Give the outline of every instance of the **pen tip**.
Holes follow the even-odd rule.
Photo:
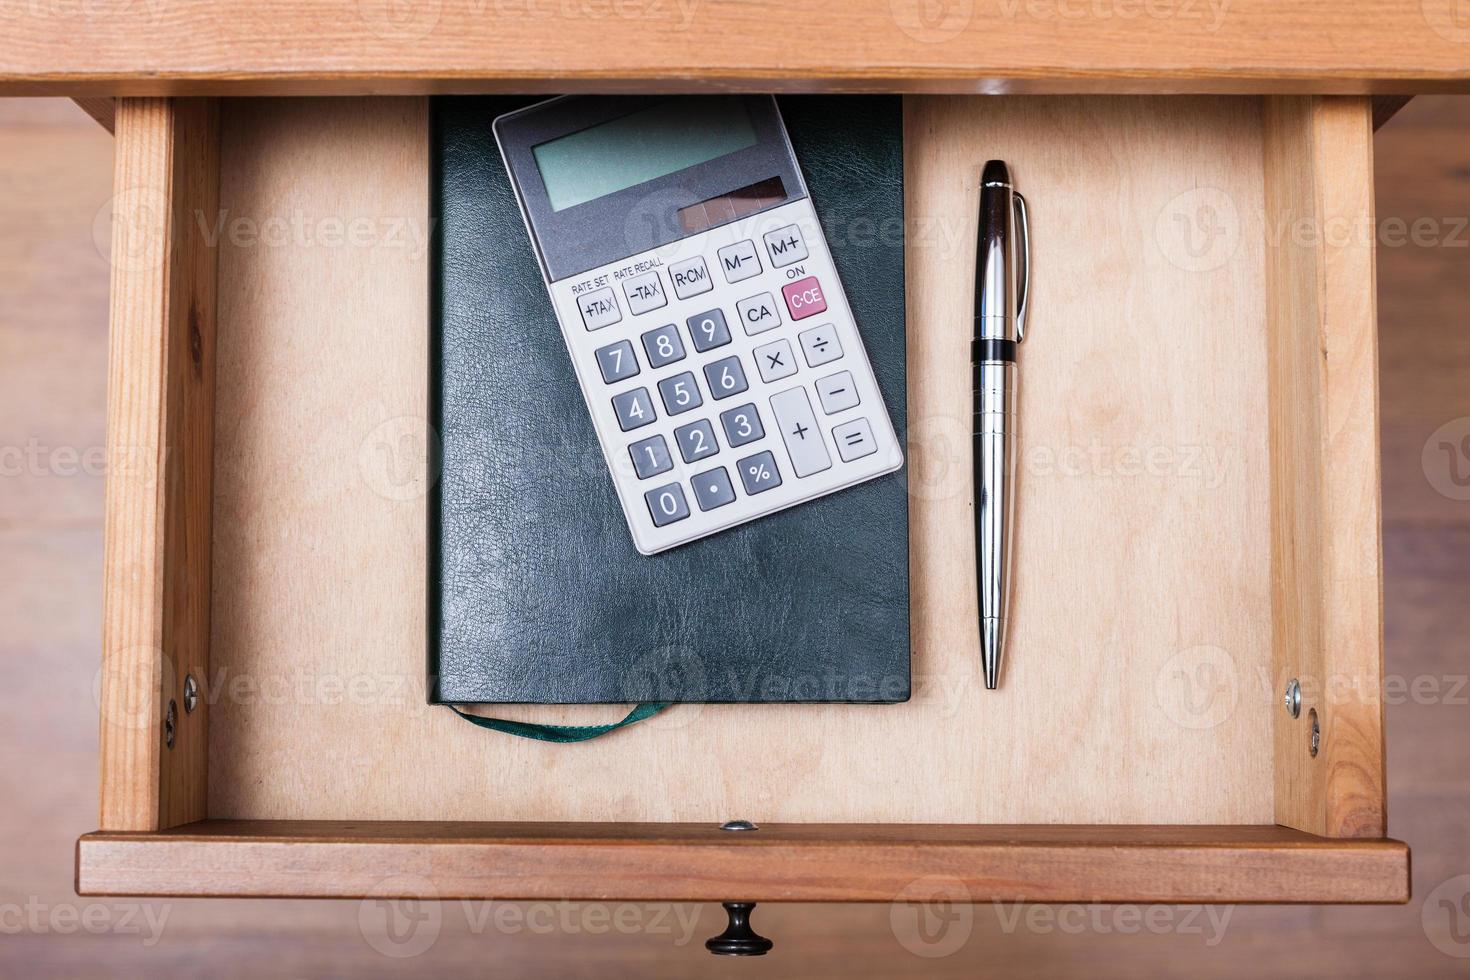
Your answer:
[[[987,690],[997,690],[1002,655],[1005,638],[1004,619],[988,618],[981,619],[981,651],[985,685]]]
[[[982,174],[982,184],[995,183],[1010,184],[1010,177],[1007,165],[1003,160],[993,159],[986,162]]]

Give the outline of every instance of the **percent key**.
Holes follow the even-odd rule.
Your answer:
[[[768,450],[741,460],[736,464],[747,495],[754,495],[781,485],[781,479],[773,453]]]

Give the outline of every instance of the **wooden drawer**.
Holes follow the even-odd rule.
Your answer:
[[[426,377],[429,257],[427,102],[417,99],[119,101],[109,424],[114,466],[108,484],[100,830],[79,840],[77,878],[81,894],[345,896],[423,892],[445,898],[887,901],[928,875],[976,901],[1405,902],[1409,850],[1385,835],[1370,102],[1352,97],[999,97],[910,97],[906,108],[914,700],[899,706],[683,706],[603,741],[562,747],[487,734],[424,702]],[[977,176],[987,156],[1010,159],[1031,202],[1036,269],[1022,402],[1023,481],[1015,623],[1003,690],[984,692],[978,670],[970,530],[968,342]],[[558,723],[606,721],[621,712],[606,707],[506,708],[500,715]],[[1282,702],[1291,679],[1303,692],[1298,718]],[[721,832],[736,817],[759,822],[758,832]]]

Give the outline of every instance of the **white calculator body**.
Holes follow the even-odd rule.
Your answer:
[[[636,548],[648,556],[896,470],[903,455],[773,97],[722,95],[663,97],[562,97],[498,117],[493,126]]]

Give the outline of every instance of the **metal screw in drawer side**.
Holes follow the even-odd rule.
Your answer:
[[[198,707],[198,685],[193,675],[189,674],[185,677],[183,692],[185,714],[191,714]]]
[[[1292,718],[1299,717],[1301,709],[1301,689],[1298,679],[1292,678],[1285,687],[1284,702],[1286,709]]]
[[[720,829],[723,831],[738,832],[745,831],[755,831],[759,829],[757,825],[751,821],[738,819],[728,821],[721,825]]]

